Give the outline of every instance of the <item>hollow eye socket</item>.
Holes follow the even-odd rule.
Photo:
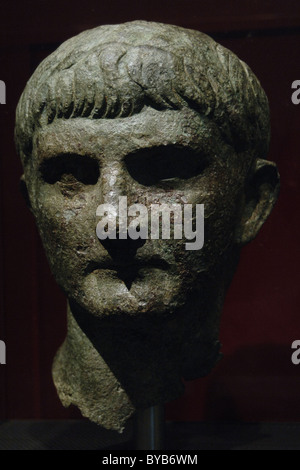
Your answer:
[[[189,148],[170,145],[168,146],[160,146],[152,148],[141,149],[134,153],[127,155],[124,160],[129,174],[139,183],[146,186],[156,185],[168,180],[185,180],[200,175],[204,170],[207,165],[207,160],[203,155]]]
[[[44,181],[49,184],[62,183],[67,184],[76,183],[80,183],[83,185],[93,185],[97,183],[100,174],[98,162],[89,156],[83,156],[75,154],[63,154],[48,159],[43,162],[40,167],[40,172]]]

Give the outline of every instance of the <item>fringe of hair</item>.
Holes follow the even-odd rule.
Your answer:
[[[130,45],[126,43],[112,42],[94,46],[89,50],[70,53],[63,55],[65,45],[72,43],[72,39],[65,43],[39,66],[29,81],[18,104],[15,131],[16,145],[24,164],[30,156],[32,149],[32,137],[36,128],[50,124],[58,119],[71,119],[80,117],[92,119],[102,119],[125,118],[140,112],[144,106],[150,106],[158,110],[181,109],[187,105],[198,112],[215,120],[226,140],[231,143],[239,150],[251,147],[264,156],[267,152],[269,141],[269,111],[267,98],[258,81],[250,69],[231,52],[204,35],[201,35],[202,41],[201,48],[196,48],[194,41],[174,52],[152,44]]]

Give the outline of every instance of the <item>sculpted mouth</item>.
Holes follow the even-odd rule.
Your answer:
[[[138,276],[140,271],[143,269],[158,269],[166,271],[170,266],[166,261],[154,256],[153,256],[148,259],[136,259],[129,261],[118,262],[110,261],[97,262],[93,261],[89,263],[85,271],[85,274],[89,274],[104,270],[114,271],[119,278],[124,282],[128,290],[130,289],[133,282]]]

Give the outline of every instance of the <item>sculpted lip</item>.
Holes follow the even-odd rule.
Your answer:
[[[118,272],[131,271],[135,271],[136,273],[139,269],[146,268],[154,268],[163,270],[167,270],[170,266],[166,261],[160,258],[152,257],[148,259],[136,259],[129,261],[120,262],[119,259],[117,263],[112,260],[109,260],[101,262],[94,261],[90,261],[85,271],[86,274],[89,274],[98,270],[110,270]]]
[[[120,262],[120,260],[117,262],[110,261],[96,262],[93,261],[89,263],[88,267],[86,268],[85,273],[87,275],[101,271],[113,271],[117,277],[121,280],[129,291],[134,281],[139,277],[139,273],[141,269],[145,268],[152,269],[158,269],[166,271],[170,267],[168,263],[160,258],[152,257],[148,259],[135,259],[130,261],[126,261]]]

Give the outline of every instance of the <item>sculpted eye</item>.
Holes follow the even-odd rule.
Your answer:
[[[207,165],[206,159],[203,155],[192,150],[186,147],[181,147],[171,145],[167,146],[162,146],[151,148],[142,149],[125,157],[125,163],[130,174],[133,178],[141,184],[146,186],[155,185],[168,180],[185,180],[201,174]]]
[[[53,184],[58,182],[66,185],[70,185],[78,183],[85,185],[93,185],[97,183],[99,176],[99,169],[98,162],[90,157],[73,154],[65,154],[53,157],[46,160],[40,165],[40,170],[42,177],[46,183]]]

